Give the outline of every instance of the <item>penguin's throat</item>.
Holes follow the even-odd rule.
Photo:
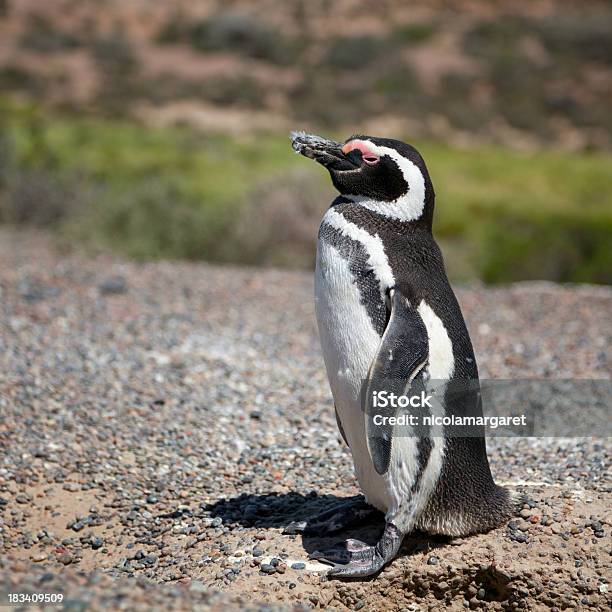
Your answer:
[[[424,200],[416,197],[408,191],[407,193],[392,201],[388,201],[378,200],[364,196],[349,194],[342,195],[355,204],[376,213],[381,216],[390,219],[405,222],[416,221],[422,218],[424,212],[425,206]]]

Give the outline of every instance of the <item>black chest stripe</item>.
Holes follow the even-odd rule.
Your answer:
[[[392,232],[396,234],[405,234],[413,231],[414,223],[401,221],[383,216],[382,214],[372,211],[347,199],[337,199],[334,203],[335,210],[342,214],[347,221],[364,230],[371,234],[377,234],[381,235],[385,233]]]
[[[360,303],[364,306],[375,331],[382,337],[386,326],[387,315],[385,305],[381,297],[380,285],[373,270],[368,265],[369,254],[363,244],[350,238],[324,222],[319,229],[319,239],[336,248],[349,265],[349,269],[360,294]]]

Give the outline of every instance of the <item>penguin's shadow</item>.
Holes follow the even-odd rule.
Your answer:
[[[305,495],[294,492],[283,494],[244,494],[212,503],[203,508],[214,518],[221,518],[224,524],[263,529],[268,528],[282,529],[296,521],[307,521],[330,509],[340,502],[363,500],[363,496],[341,497],[333,495],[319,495],[312,493]],[[385,521],[383,513],[376,513],[366,524],[350,528],[325,536],[302,535],[302,544],[305,551],[310,554],[318,550],[322,550],[350,538],[360,539],[369,545],[375,545],[383,533]],[[449,543],[450,537],[430,536],[415,531],[407,536],[399,556],[430,550]]]

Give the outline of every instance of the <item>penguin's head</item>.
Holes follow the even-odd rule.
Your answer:
[[[291,137],[294,150],[326,167],[330,174],[334,185],[341,194],[383,215],[403,221],[422,221],[430,227],[434,205],[434,190],[424,160],[414,147],[398,140],[356,135],[341,143],[301,132],[292,132]]]

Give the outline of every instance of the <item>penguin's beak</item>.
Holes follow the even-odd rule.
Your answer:
[[[353,170],[359,166],[349,159],[342,151],[343,144],[338,142],[303,132],[291,132],[292,147],[296,152],[314,160],[330,170],[340,171],[349,170]]]

